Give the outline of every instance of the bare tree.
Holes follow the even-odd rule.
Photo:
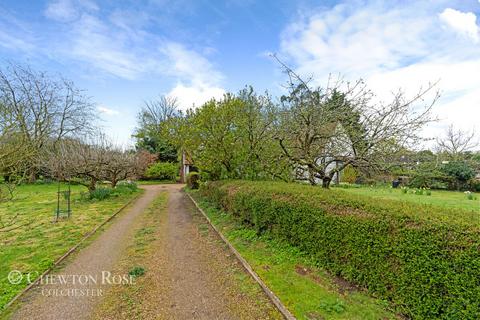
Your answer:
[[[139,161],[136,154],[134,153],[123,150],[118,149],[114,149],[107,153],[107,163],[104,169],[104,179],[110,182],[112,188],[115,188],[118,182],[124,180],[128,179],[133,178],[137,175],[140,170],[140,166]]]
[[[438,151],[446,154],[453,160],[459,160],[464,153],[472,150],[480,145],[480,141],[476,140],[475,130],[465,131],[460,129],[456,129],[452,124],[447,129],[445,133],[444,137],[437,139],[437,147]]]
[[[49,152],[43,157],[41,162],[43,167],[51,175],[60,181],[74,181],[87,187],[90,192],[95,191],[98,181],[109,181],[112,187],[116,187],[117,183],[122,180],[135,177],[138,171],[138,162],[136,154],[123,150],[114,144],[103,134],[96,134],[87,139],[82,140],[78,139],[64,139],[49,148]]]
[[[42,159],[42,166],[54,177],[60,181],[74,181],[87,187],[90,192],[96,190],[96,184],[104,178],[105,174],[105,168],[108,164],[111,158],[109,154],[111,150],[110,144],[104,135],[100,134],[89,138],[88,140],[70,139],[63,139],[56,144],[51,146]]]
[[[55,143],[64,138],[82,135],[91,130],[94,122],[94,106],[82,92],[74,87],[73,83],[64,79],[57,80],[53,79],[43,72],[36,72],[27,67],[11,64],[10,66],[0,71],[0,104],[2,108],[0,115],[0,127],[8,127],[11,131],[21,134],[26,143],[39,155],[43,149],[51,140]],[[36,169],[33,165],[29,168],[33,179]]]
[[[426,89],[421,89],[409,100],[401,90],[397,92],[390,103],[376,102],[373,94],[361,80],[352,83],[341,81],[330,81],[326,88],[314,88],[310,86],[310,80],[306,81],[280,61],[289,78],[288,87],[289,95],[281,97],[282,107],[279,117],[279,124],[276,136],[285,156],[292,162],[300,173],[314,186],[321,179],[322,186],[328,188],[335,175],[349,165],[359,168],[375,169],[382,167],[389,156],[408,146],[412,146],[422,139],[419,135],[419,129],[433,120],[430,114],[431,108],[439,96],[437,91],[431,102],[426,104],[417,112],[417,104],[422,103],[425,95],[435,89],[435,84],[429,84]]]
[[[140,128],[146,128],[159,132],[161,131],[161,125],[170,119],[179,116],[178,106],[178,102],[177,98],[168,96],[159,96],[161,97],[157,100],[144,101],[144,106],[141,110],[138,115],[138,122]]]

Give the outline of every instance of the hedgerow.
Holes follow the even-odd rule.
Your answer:
[[[408,317],[416,319],[480,319],[480,213],[390,201],[380,201],[367,197],[348,194],[341,190],[325,190],[308,186],[282,183],[231,181],[209,183],[201,187],[201,194],[219,207],[254,227],[259,233],[268,232],[273,236],[286,240],[314,258],[317,263],[333,273],[368,289],[373,295],[390,301],[397,310]]]

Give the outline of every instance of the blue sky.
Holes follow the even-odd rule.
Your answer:
[[[30,64],[33,68],[63,75],[73,80],[79,88],[85,89],[96,103],[106,131],[119,143],[128,144],[143,100],[154,98],[161,94],[177,96],[183,108],[200,104],[212,97],[219,97],[226,91],[236,91],[249,83],[260,91],[268,90],[275,95],[281,94],[285,77],[268,54],[274,52],[302,75],[314,76],[319,85],[326,83],[329,73],[341,74],[347,79],[364,78],[381,100],[388,100],[393,90],[400,88],[411,94],[422,85],[438,80],[442,96],[434,110],[441,121],[424,131],[432,137],[439,136],[443,127],[451,123],[464,129],[480,128],[480,29],[477,17],[480,13],[480,0],[443,1],[278,1],[228,0],[224,1],[186,0],[117,1],[113,0],[53,0],[43,1],[1,0],[0,5],[0,62],[12,61]]]

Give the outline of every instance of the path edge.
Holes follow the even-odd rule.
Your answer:
[[[86,240],[92,236],[102,227],[111,220],[128,206],[139,198],[145,192],[143,191],[131,199],[114,213],[84,236],[79,242],[72,247],[63,255],[54,262],[53,265],[43,272],[36,280],[32,282],[14,297],[4,306],[3,310],[7,310],[11,305],[30,290],[33,286],[37,285],[40,280],[48,274],[54,269],[64,260],[74,252]]]
[[[257,274],[250,265],[233,246],[221,232],[217,229],[203,210],[193,198],[191,195],[184,191],[184,192],[189,198],[215,231],[220,237],[244,268],[255,281],[262,289],[268,297],[285,319],[290,320],[296,320],[292,313],[287,309],[273,291],[269,289],[269,288]]]

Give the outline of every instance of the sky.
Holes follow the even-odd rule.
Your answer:
[[[136,115],[144,102],[162,95],[177,96],[182,109],[200,105],[213,97],[220,98],[226,91],[235,92],[250,84],[259,92],[267,90],[276,97],[284,92],[285,76],[270,54],[275,54],[303,77],[312,77],[315,84],[326,86],[330,74],[352,81],[362,78],[381,101],[388,101],[399,88],[409,95],[435,81],[442,95],[434,107],[434,114],[440,119],[425,130],[425,135],[434,138],[441,135],[446,126],[452,124],[458,128],[480,132],[480,22],[476,20],[480,12],[480,0],[360,1],[216,0],[149,0],[144,1],[96,0],[0,0],[0,68],[11,62],[30,65],[34,69],[69,78],[95,102],[105,131],[119,144],[132,145],[131,135],[136,125]]]

